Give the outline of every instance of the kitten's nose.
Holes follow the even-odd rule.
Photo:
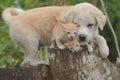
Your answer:
[[[79,39],[82,41],[85,41],[86,40],[86,36],[84,34],[80,34],[82,35],[79,35]]]
[[[70,37],[73,38],[75,38],[77,36],[73,34],[72,33]]]

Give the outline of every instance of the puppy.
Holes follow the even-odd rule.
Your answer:
[[[92,5],[88,3],[81,3],[74,6],[68,6],[58,7],[54,6],[48,7],[37,8],[22,12],[23,13],[17,14],[22,11],[14,8],[9,8],[4,10],[2,14],[2,16],[4,20],[8,25],[10,29],[9,31],[12,39],[17,45],[23,49],[25,54],[24,57],[23,64],[25,64],[27,63],[31,65],[37,65],[41,63],[41,61],[38,61],[36,58],[39,48],[45,45],[50,46],[52,38],[52,33],[55,23],[56,23],[53,18],[54,15],[60,19],[62,21],[75,23],[78,25],[77,28],[77,35],[79,36],[79,40],[83,43],[88,43],[94,39],[95,38],[98,38],[101,40],[100,43],[99,43],[98,39],[96,39],[96,43],[99,45],[100,53],[101,55],[102,53],[103,57],[107,57],[109,53],[109,49],[106,43],[106,40],[103,40],[104,38],[98,34],[98,29],[99,27],[102,31],[106,21],[106,19],[104,15],[99,9]],[[103,42],[103,45],[99,44]],[[104,50],[104,51],[102,50],[103,48]],[[104,48],[103,46],[104,44]]]
[[[26,66],[28,65],[37,66],[38,64],[42,64],[47,63],[43,61],[39,61],[37,58],[38,52],[40,48],[40,47],[45,46],[50,46],[51,44],[52,37],[54,26],[56,23],[55,18],[54,20],[53,16],[57,16],[60,15],[61,11],[59,10],[65,10],[69,8],[67,7],[46,7],[44,8],[38,8],[22,12],[23,13],[19,13],[21,10],[14,8],[9,8],[3,11],[2,16],[2,17],[6,23],[9,27],[10,28],[9,31],[11,39],[21,48],[24,50],[24,59],[22,63],[22,64]],[[50,11],[53,9],[53,12]]]
[[[72,38],[76,38],[77,36],[77,26],[75,24],[71,23],[69,23],[58,21],[56,17],[54,15],[54,18],[56,22],[55,26],[53,30],[52,41],[51,48],[55,46],[55,42],[57,46],[59,49],[65,49],[65,46],[63,44],[67,42],[68,40]]]
[[[95,39],[96,44],[98,45],[101,56],[105,58],[109,55],[109,48],[108,48],[106,40],[101,36],[98,33],[98,29],[99,27],[102,31],[106,22],[106,17],[104,15],[99,9],[92,5],[88,3],[80,3],[82,4],[78,4],[72,7],[61,16],[61,19],[66,21],[68,22],[72,22],[77,24],[78,26],[77,33],[78,31],[77,35],[78,34],[80,42],[80,44],[89,44],[89,45],[88,46],[89,49],[87,50],[90,50],[91,53],[93,51],[92,46],[94,39]],[[90,45],[89,43],[91,43]]]

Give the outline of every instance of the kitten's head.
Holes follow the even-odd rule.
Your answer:
[[[75,38],[75,39],[68,40],[64,45],[65,47],[69,49],[69,50],[73,52],[77,52],[81,49],[79,41]]]
[[[73,23],[67,22],[65,22],[58,20],[56,16],[53,16],[56,23],[57,24],[61,27],[67,38],[73,38],[77,37],[77,25]]]
[[[65,23],[61,25],[62,28],[64,32],[68,39],[69,38],[73,38],[77,37],[77,26],[75,24],[71,23]]]

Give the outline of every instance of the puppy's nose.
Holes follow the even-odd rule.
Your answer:
[[[79,38],[81,41],[85,41],[86,40],[86,36],[82,34],[83,35],[79,35]]]

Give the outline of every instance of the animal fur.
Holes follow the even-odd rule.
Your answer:
[[[24,57],[23,64],[37,65],[42,63],[42,62],[37,60],[36,57],[38,53],[39,47],[41,47],[45,45],[50,46],[51,42],[52,34],[53,29],[56,22],[54,21],[53,16],[55,16],[59,18],[59,19],[63,21],[75,23],[78,25],[77,28],[77,34],[82,45],[90,42],[91,41],[95,38],[100,50],[100,55],[101,53],[102,57],[107,57],[109,53],[109,49],[104,38],[98,34],[98,29],[99,27],[102,31],[106,22],[106,18],[102,12],[97,8],[91,4],[87,3],[82,3],[72,6],[64,6],[60,7],[54,6],[45,7],[37,8],[26,11],[20,12],[22,11],[15,8],[9,8],[4,10],[2,14],[2,16],[4,20],[8,25],[10,29],[9,31],[12,39],[17,45],[23,49],[25,54]],[[102,46],[101,44],[102,42]],[[104,52],[103,50],[104,48]]]

